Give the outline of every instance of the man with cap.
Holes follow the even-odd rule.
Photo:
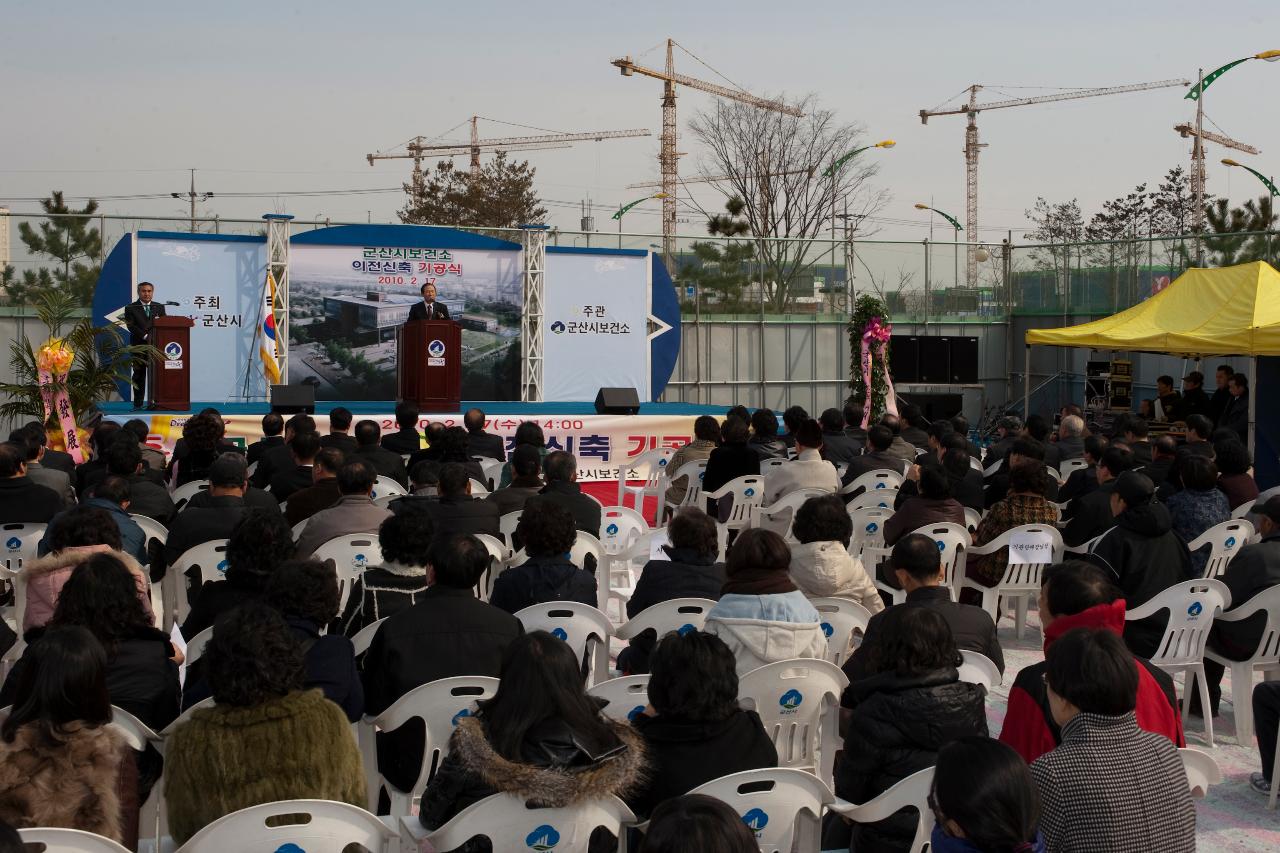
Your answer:
[[[161,581],[168,565],[172,565],[188,549],[212,540],[230,538],[231,533],[247,511],[244,495],[248,487],[247,461],[241,454],[228,452],[220,455],[209,468],[209,496],[204,506],[185,506],[174,518],[169,527],[169,532],[163,551],[163,558],[152,570],[152,581]]]
[[[1149,478],[1139,472],[1125,471],[1116,480],[1109,500],[1116,524],[1095,542],[1086,559],[1111,573],[1124,595],[1128,609],[1135,609],[1169,587],[1192,577],[1192,562],[1186,545],[1172,530],[1172,521],[1168,508],[1154,500],[1155,487]],[[1125,623],[1124,640],[1136,655],[1149,658],[1157,652],[1167,618],[1162,612],[1151,617]]]
[[[1181,401],[1175,412],[1176,420],[1185,420],[1189,416],[1195,414],[1209,415],[1211,403],[1210,398],[1203,388],[1204,376],[1200,371],[1192,371],[1183,378],[1183,388]]]
[[[1227,611],[1245,606],[1256,595],[1280,583],[1280,494],[1254,504],[1252,512],[1259,516],[1258,529],[1262,538],[1258,543],[1244,546],[1228,565],[1220,580],[1226,584],[1231,594],[1231,605]],[[1214,622],[1208,642],[1208,648],[1229,659],[1246,660],[1257,650],[1266,621],[1266,613],[1260,613],[1240,622]],[[1221,681],[1225,667],[1205,657],[1204,665],[1212,711],[1216,716],[1221,695]]]

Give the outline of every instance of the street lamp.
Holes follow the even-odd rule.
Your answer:
[[[1251,173],[1260,180],[1269,191],[1273,198],[1280,194],[1280,190],[1277,189],[1272,179],[1252,168],[1229,158],[1224,158],[1220,162],[1229,167],[1238,167],[1243,168]]]
[[[655,199],[663,199],[667,198],[667,194],[663,192],[657,192],[657,193],[640,198],[621,206],[612,216],[618,223],[618,248],[622,249],[622,220],[626,212],[648,200]]]
[[[832,214],[831,237],[832,268],[834,268],[834,251],[836,224],[836,189],[835,178],[840,167],[857,155],[871,148],[890,149],[896,146],[896,141],[888,138],[874,144],[858,147],[836,159],[828,168],[821,173],[821,177],[830,177],[832,181]],[[846,299],[848,311],[852,314],[853,306],[852,280],[853,266],[848,255],[852,251],[852,237],[848,227],[849,219],[846,201],[844,217],[846,229]]]
[[[1280,61],[1280,50],[1269,50],[1254,55],[1241,58],[1228,63],[1207,75],[1202,74],[1197,84],[1189,90],[1183,99],[1199,100],[1204,90],[1221,76],[1234,67],[1250,60],[1256,59],[1271,62]]]
[[[958,258],[959,232],[964,230],[956,218],[948,214],[929,205],[921,203],[915,203],[914,208],[921,210],[926,210],[941,216],[951,224],[955,230],[953,234],[953,245],[955,257],[955,277],[956,287],[959,283]],[[931,216],[930,221],[930,241],[932,241],[933,234],[932,227],[933,220]]]

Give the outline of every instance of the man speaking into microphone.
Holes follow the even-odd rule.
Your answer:
[[[422,301],[413,305],[410,310],[408,319],[412,321],[421,319],[430,320],[440,320],[449,319],[449,312],[447,307],[444,303],[436,301],[437,290],[433,283],[428,282],[421,286]]]
[[[124,318],[130,337],[129,344],[135,346],[153,344],[154,319],[165,315],[165,306],[153,301],[154,289],[152,283],[143,281],[137,285],[138,299],[125,307]],[[146,358],[135,362],[132,373],[132,383],[133,389],[132,400],[134,409],[142,408],[149,389],[147,379],[152,366],[152,359]]]

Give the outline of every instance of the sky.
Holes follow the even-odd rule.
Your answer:
[[[654,135],[527,153],[553,225],[576,230],[581,199],[593,200],[597,229],[612,231],[611,211],[644,193],[625,185],[656,179],[661,83],[644,77],[623,78],[608,62],[627,53],[643,64],[662,67],[664,39],[673,38],[707,65],[677,53],[677,72],[723,83],[717,72],[757,95],[796,97],[811,92],[842,121],[863,124],[869,141],[893,138],[897,148],[873,152],[882,167],[874,182],[891,196],[877,223],[877,240],[919,240],[929,235],[929,219],[912,205],[922,201],[964,219],[963,116],[939,117],[922,126],[918,114],[981,82],[986,100],[1049,94],[1055,88],[1108,86],[1183,77],[1280,45],[1280,2],[1239,0],[1220,13],[1213,5],[1175,0],[1044,2],[756,2],[483,2],[463,4],[393,0],[176,4],[139,0],[118,4],[9,0],[0,14],[0,205],[31,212],[51,189],[101,198],[103,212],[139,216],[185,216],[185,201],[110,197],[187,191],[193,167],[198,190],[216,194],[199,213],[252,219],[268,211],[339,221],[392,221],[405,196],[399,192],[298,196],[275,193],[397,189],[410,171],[406,159],[366,163],[366,153],[393,148],[416,135],[462,137],[471,114],[558,132],[648,127]],[[1171,129],[1195,114],[1180,88],[981,113],[980,239],[994,240],[1027,227],[1024,213],[1040,195],[1054,201],[1078,198],[1086,216],[1110,199],[1189,161],[1189,143]],[[1217,162],[1230,155],[1272,175],[1278,163],[1280,63],[1248,62],[1214,84],[1205,97],[1208,126],[1263,150],[1257,158],[1209,147],[1209,191],[1241,201],[1262,190],[1252,176]],[[689,117],[714,105],[711,94],[679,90],[681,173],[699,171],[700,150],[687,131]],[[660,232],[659,203],[654,200],[627,214],[627,232]],[[703,233],[704,217],[682,206],[680,233]],[[482,120],[482,135],[520,135],[538,132]],[[719,205],[714,188],[700,187],[695,197],[704,208]]]

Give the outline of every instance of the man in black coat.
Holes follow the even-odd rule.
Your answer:
[[[420,291],[423,298],[421,302],[415,304],[410,308],[408,320],[445,320],[450,319],[449,311],[447,305],[436,300],[437,293],[436,286],[429,280],[421,286]]]
[[[502,436],[485,432],[484,428],[486,419],[485,413],[480,408],[473,408],[464,413],[464,425],[469,436],[469,453],[472,457],[481,456],[501,461],[506,461],[506,444]]]
[[[408,487],[408,475],[404,461],[398,452],[387,448],[385,439],[379,444],[380,428],[375,420],[365,419],[356,423],[355,434],[357,449],[354,454],[348,457],[346,461],[362,460],[369,464],[378,476],[387,476],[406,488]]]
[[[33,482],[26,476],[26,448],[7,442],[0,445],[0,523],[37,523],[46,524],[63,509],[63,499],[57,492]]]
[[[291,527],[296,525],[320,511],[334,506],[341,499],[341,491],[338,485],[337,474],[345,462],[344,454],[336,448],[323,448],[315,456],[312,469],[313,484],[290,495],[286,509],[286,519]]]
[[[263,438],[248,445],[247,450],[247,461],[251,465],[259,461],[264,454],[273,448],[285,445],[285,440],[282,434],[284,427],[284,419],[279,413],[271,412],[262,417],[261,425]]]
[[[145,476],[140,446],[134,438],[122,431],[112,442],[105,454],[107,473],[125,479],[130,487],[130,513],[147,516],[167,526],[176,510],[168,489]]]
[[[1062,531],[1063,542],[1069,547],[1077,547],[1110,530],[1115,524],[1115,517],[1112,511],[1111,496],[1114,490],[1114,482],[1121,474],[1132,469],[1134,464],[1132,454],[1121,447],[1107,447],[1096,467],[1097,487],[1088,493],[1072,500],[1064,514],[1068,524]]]
[[[414,688],[439,679],[465,675],[498,677],[505,647],[524,632],[516,617],[475,598],[473,589],[489,564],[489,553],[482,543],[469,535],[437,540],[427,575],[428,589],[417,597],[414,604],[384,620],[362,661],[366,714],[377,716]],[[408,791],[416,779],[425,735],[421,722],[416,719],[393,732],[378,735],[379,769],[396,787]]]
[[[901,430],[902,439],[916,448],[928,450],[929,445],[928,439],[929,435],[927,429],[930,423],[924,416],[920,407],[913,404],[908,404],[902,408],[902,419],[905,423]]]
[[[1100,435],[1091,435],[1084,440],[1084,458],[1088,467],[1073,471],[1067,478],[1059,490],[1059,502],[1067,502],[1078,499],[1098,488],[1097,465],[1109,443],[1107,437]]]
[[[831,407],[823,412],[820,419],[822,430],[822,440],[821,455],[823,459],[837,466],[849,463],[861,453],[863,445],[846,433],[844,417],[841,411]]]
[[[210,483],[208,505],[201,507],[186,506],[172,521],[163,551],[163,559],[152,565],[152,581],[162,580],[168,567],[173,564],[190,548],[213,540],[230,538],[232,532],[248,511],[243,496],[248,487],[247,464],[240,454],[227,453],[221,455],[210,467],[209,475]]]
[[[471,496],[471,484],[465,466],[459,463],[448,463],[441,467],[438,483],[439,498],[409,496],[392,502],[390,508],[395,512],[425,512],[431,517],[438,539],[461,534],[486,534],[501,540],[500,515],[498,504]]]
[[[845,433],[856,443],[860,453],[864,450],[867,444],[867,431],[861,427],[864,413],[863,407],[847,401],[843,409],[843,415],[845,422]]]
[[[1211,408],[1210,398],[1203,388],[1204,376],[1200,371],[1192,371],[1183,378],[1183,390],[1180,404],[1176,412],[1176,417],[1170,420],[1185,420],[1189,415],[1196,414],[1209,415]]]
[[[544,464],[546,485],[539,494],[547,500],[568,510],[573,517],[578,530],[599,537],[601,517],[601,505],[582,492],[577,482],[576,457],[564,451],[555,451],[547,455]]]
[[[1153,447],[1149,439],[1149,425],[1145,419],[1137,415],[1130,415],[1125,418],[1123,429],[1123,437],[1133,453],[1136,466],[1147,466],[1153,461]]]
[[[904,462],[898,457],[889,453],[894,437],[892,431],[881,423],[868,429],[868,450],[851,461],[842,481],[842,488],[852,483],[860,476],[873,470],[889,470],[900,473],[906,472]],[[848,500],[856,496],[851,494],[845,496]]]
[[[265,490],[269,487],[272,479],[277,472],[291,469],[294,465],[292,453],[288,446],[296,434],[311,432],[316,432],[316,422],[311,416],[300,413],[292,416],[285,422],[283,442],[265,449],[261,454],[251,481],[254,487]]]
[[[272,477],[269,492],[279,502],[286,502],[294,493],[310,487],[314,481],[313,471],[315,456],[319,452],[321,439],[317,432],[296,434],[289,446],[293,460],[293,466],[275,472]]]
[[[322,448],[335,448],[339,450],[346,456],[350,455],[355,452],[358,446],[356,441],[349,433],[353,418],[351,411],[344,407],[335,407],[330,411],[329,420],[330,432],[321,437],[320,443]]]
[[[1232,429],[1240,438],[1241,442],[1247,445],[1249,429],[1249,394],[1248,377],[1244,374],[1237,373],[1231,377],[1228,383],[1228,389],[1230,397],[1217,424],[1218,428]]]
[[[74,482],[76,465],[70,454],[63,451],[55,450],[48,447],[48,436],[44,424],[39,421],[28,421],[23,428],[29,432],[33,438],[37,439],[45,449],[41,462],[44,467],[59,470],[69,474]]]
[[[397,431],[380,437],[381,446],[387,450],[396,454],[413,454],[419,451],[422,445],[421,435],[417,432],[417,424],[420,414],[419,408],[413,402],[400,402],[395,409],[395,419],[397,423]],[[357,443],[363,446],[359,434],[359,425],[367,421],[361,421],[357,426]]]
[[[130,346],[153,345],[154,318],[165,316],[165,305],[153,301],[154,287],[150,282],[140,282],[137,287],[138,299],[124,308],[124,320],[129,333]],[[146,397],[148,373],[152,365],[152,359],[146,358],[135,363],[132,374],[133,399],[133,409],[142,409]]]
[[[1215,372],[1216,388],[1209,401],[1209,411],[1206,413],[1212,423],[1217,424],[1231,397],[1228,387],[1229,380],[1236,372],[1233,366],[1229,364],[1219,364]]]

